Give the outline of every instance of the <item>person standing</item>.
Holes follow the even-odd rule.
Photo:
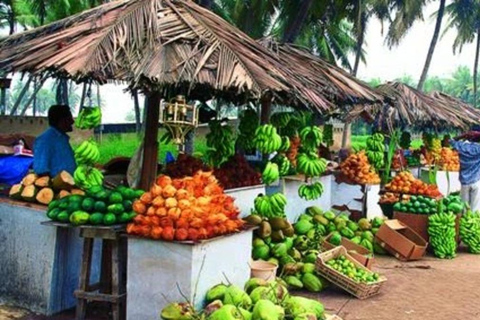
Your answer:
[[[480,138],[480,131],[471,131],[467,133],[454,138],[450,141],[450,145],[459,153],[460,163],[460,172],[461,194],[462,200],[469,204],[472,211],[480,211],[480,145],[478,142]]]
[[[76,168],[76,164],[73,150],[69,142],[70,137],[66,134],[73,131],[73,125],[74,121],[69,106],[65,105],[54,105],[49,108],[48,113],[49,128],[34,140],[34,157],[33,168],[35,173],[39,175],[47,175],[54,177],[62,171],[66,171],[72,175]]]

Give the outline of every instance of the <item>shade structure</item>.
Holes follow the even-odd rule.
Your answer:
[[[382,105],[369,105],[357,106],[352,110],[348,116],[349,121],[361,117],[365,117],[375,122],[380,126],[387,127],[391,130],[396,127],[430,128],[437,130],[446,130],[451,128],[466,129],[480,121],[480,113],[471,107],[464,109],[458,103],[454,105],[444,98],[440,99],[438,96],[425,94],[405,84],[396,82],[388,82],[377,87],[377,90],[383,94],[386,98],[387,102]]]
[[[187,94],[190,98],[206,100],[216,96],[239,102],[260,98],[266,91],[270,91],[278,102],[301,105],[321,113],[329,112],[337,106],[318,87],[297,76],[271,52],[219,17],[189,0],[117,0],[46,26],[9,37],[0,43],[0,69],[9,72],[29,72],[35,74],[47,72],[79,81],[93,80],[102,83],[109,81],[124,81],[134,87],[146,90],[169,90]]]
[[[364,104],[371,105],[383,101],[385,97],[379,92],[360,80],[348,73],[344,70],[324,60],[318,56],[313,54],[304,48],[293,44],[282,44],[277,42],[271,37],[263,38],[258,42],[270,49],[282,63],[290,69],[295,71],[296,77],[303,77],[305,82],[321,91],[328,100],[335,101],[337,106],[342,107],[346,105],[350,106]]]
[[[457,114],[461,114],[465,117],[467,117],[471,120],[470,124],[474,125],[476,124],[480,124],[480,109],[476,108],[460,99],[439,91],[435,91],[430,94],[434,99],[442,101],[444,105],[449,107],[451,109]]]

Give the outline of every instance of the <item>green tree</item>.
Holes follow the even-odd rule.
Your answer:
[[[476,107],[477,101],[478,66],[480,51],[480,0],[456,0],[447,6],[446,11],[449,18],[449,22],[446,29],[456,28],[457,34],[453,46],[454,54],[458,48],[460,53],[464,45],[476,41],[476,48],[473,72],[473,102]]]

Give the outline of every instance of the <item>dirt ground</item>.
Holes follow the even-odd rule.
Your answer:
[[[344,320],[470,320],[480,319],[480,256],[462,253],[454,260],[440,260],[429,256],[418,262],[403,263],[391,257],[377,257],[376,270],[388,278],[380,294],[366,300],[358,300],[335,288],[330,288],[319,294],[305,294],[310,297],[318,299],[325,305],[327,312],[338,315]],[[0,305],[0,320],[61,320],[74,319],[74,311],[69,312],[53,317],[36,316],[23,310]],[[104,320],[109,319],[108,310],[103,310],[96,308],[91,308],[92,312],[87,316],[88,320]]]

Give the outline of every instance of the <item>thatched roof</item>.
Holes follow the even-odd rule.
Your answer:
[[[287,67],[295,71],[298,76],[306,78],[303,80],[317,88],[332,101],[336,101],[339,104],[348,104],[352,105],[366,103],[379,102],[384,100],[384,96],[368,85],[348,73],[344,70],[336,66],[309,52],[302,47],[291,44],[281,44],[276,42],[270,37],[259,40],[259,42],[274,52],[279,60]]]
[[[470,122],[473,124],[480,124],[480,109],[476,108],[460,99],[444,93],[443,92],[435,91],[430,94],[434,99],[442,101],[444,105],[448,106],[449,108],[453,109],[458,113],[462,113],[465,117],[469,117],[472,121]]]
[[[94,80],[102,83],[114,80],[127,82],[132,86],[145,89],[181,90],[191,98],[205,100],[215,96],[241,102],[261,97],[266,91],[271,91],[278,102],[304,105],[323,114],[336,107],[328,90],[329,84],[319,85],[325,79],[307,82],[305,77],[298,77],[298,70],[288,68],[271,52],[219,17],[189,0],[117,0],[46,26],[12,36],[0,43],[0,69],[9,72],[27,72],[35,74],[49,72],[56,76],[63,76],[79,81]],[[355,97],[377,100],[377,96],[369,94],[353,82],[337,85],[336,98],[351,99]]]
[[[454,105],[445,99],[439,99],[435,96],[431,96],[423,93],[405,84],[396,82],[388,82],[377,87],[377,90],[387,97],[390,102],[382,106],[377,105],[369,106],[358,106],[353,109],[349,116],[349,121],[361,116],[369,118],[381,125],[386,125],[391,129],[398,126],[403,127],[432,128],[441,129],[456,128],[465,129],[476,123],[480,123],[480,114],[470,107],[466,109],[462,107],[458,104]]]

